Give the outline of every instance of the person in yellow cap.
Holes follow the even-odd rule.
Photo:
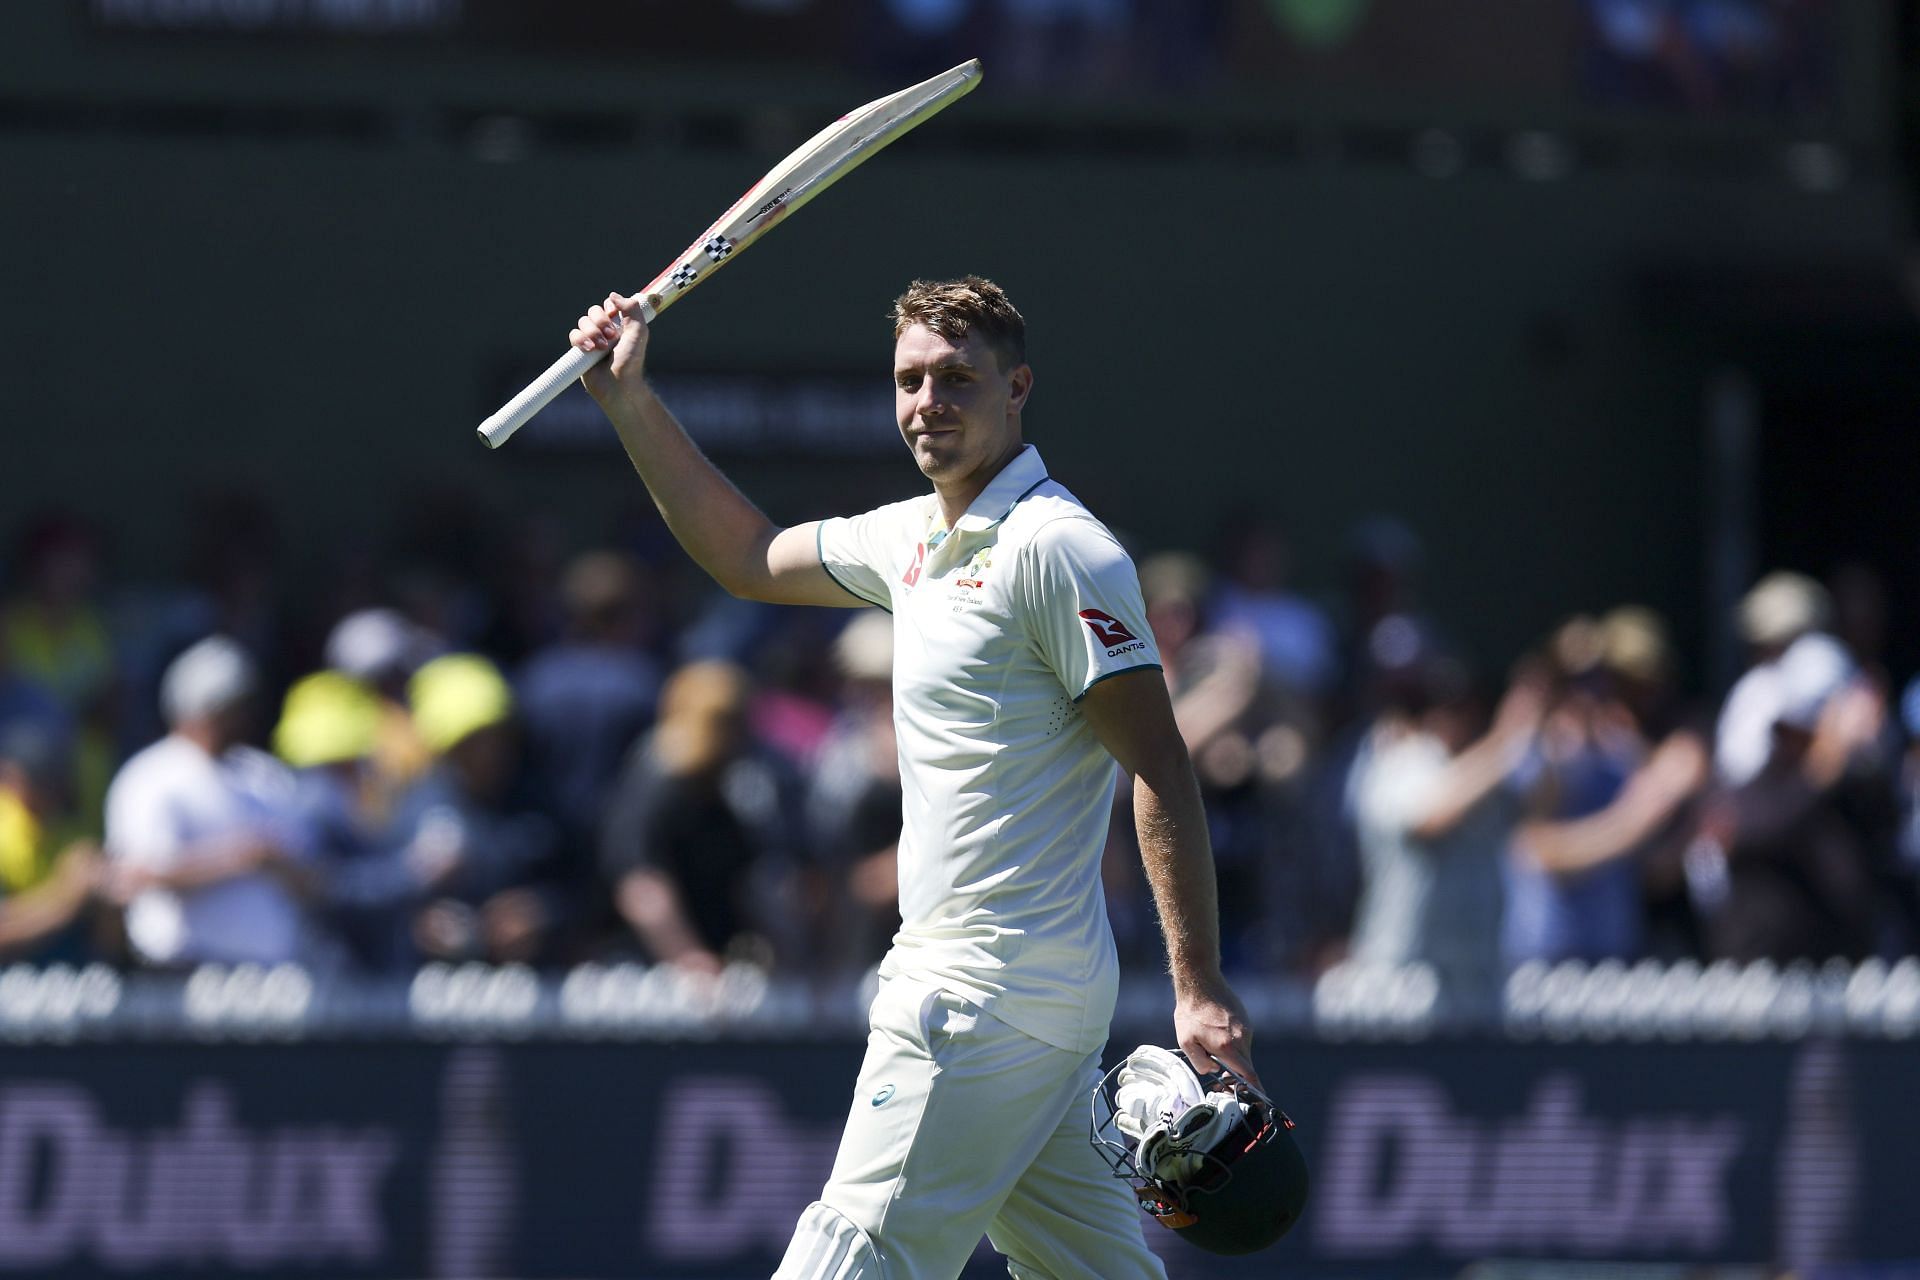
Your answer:
[[[428,895],[412,917],[411,942],[422,957],[451,960],[477,958],[501,962],[545,959],[560,924],[568,917],[568,897],[556,873],[560,842],[556,826],[524,801],[525,780],[512,691],[495,665],[476,654],[449,654],[423,664],[409,682],[408,695],[417,733],[434,755],[434,767],[401,800],[391,835],[398,858],[419,873]]]
[[[384,711],[378,694],[367,683],[338,671],[326,670],[301,678],[289,690],[271,740],[275,754],[297,771],[295,807],[314,847],[321,884],[317,904],[334,938],[346,946],[350,958],[362,968],[378,971],[404,963],[406,958],[395,944],[397,911],[420,894],[422,882],[397,860],[386,856],[377,767],[374,763]]]
[[[374,694],[378,713],[374,744],[363,774],[363,799],[370,814],[383,821],[391,817],[400,795],[421,778],[432,763],[432,754],[422,742],[406,703],[406,685],[417,667],[444,647],[438,637],[392,608],[366,608],[349,614],[332,627],[323,654],[328,670],[354,678]]]

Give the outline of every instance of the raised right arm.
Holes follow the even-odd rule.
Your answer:
[[[583,383],[613,424],[634,467],[673,534],[690,556],[727,591],[742,598],[778,603],[854,608],[863,603],[835,582],[819,562],[813,522],[782,529],[760,512],[701,452],[645,380],[645,357],[649,334],[637,297],[610,294],[604,304],[589,308],[569,338],[579,350],[611,349],[611,356],[584,375]]]

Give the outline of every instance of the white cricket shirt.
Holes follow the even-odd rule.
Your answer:
[[[902,926],[880,973],[918,976],[981,1003],[1002,1021],[1057,1048],[1089,1053],[1104,1043],[1115,1000],[1118,968],[1099,873],[1116,779],[1115,765],[1075,705],[1090,686],[1108,676],[1159,665],[1133,564],[1112,534],[1065,488],[1049,478],[1038,452],[1029,445],[1002,470],[949,531],[932,494],[817,526],[822,566],[853,595],[894,613],[894,705],[904,796],[899,868]]]
[[[268,836],[294,852],[302,851],[289,821],[294,789],[293,775],[276,759],[252,748],[234,747],[217,759],[183,737],[171,734],[132,756],[115,777],[106,796],[106,846],[113,859],[159,871],[173,870],[198,847]],[[280,881],[261,871],[188,892],[153,889],[137,894],[127,907],[126,922],[130,941],[143,958],[152,963],[251,962],[270,964],[299,959],[303,919],[298,904]]]

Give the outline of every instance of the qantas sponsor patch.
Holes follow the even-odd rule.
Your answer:
[[[1112,657],[1135,650],[1143,650],[1147,647],[1120,621],[1104,611],[1096,608],[1080,610],[1078,616],[1089,627],[1098,643],[1106,647],[1107,656]]]

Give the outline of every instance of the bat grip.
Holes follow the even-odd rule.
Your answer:
[[[505,405],[479,425],[477,432],[482,442],[490,449],[497,449],[570,385],[610,354],[609,350],[582,351],[572,347]],[[651,322],[659,309],[649,300],[644,300],[641,307],[641,316]]]
[[[570,347],[567,352],[501,408],[479,425],[477,430],[482,442],[490,448],[498,448],[564,390],[609,354],[606,350],[584,351]]]

